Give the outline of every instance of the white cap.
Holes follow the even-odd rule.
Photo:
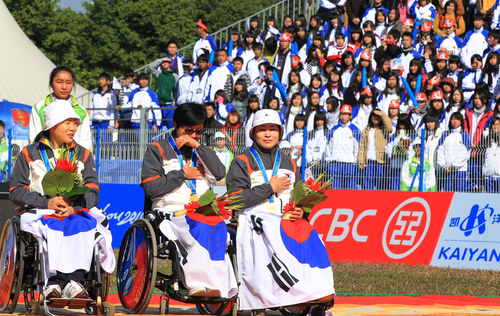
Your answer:
[[[81,123],[81,119],[79,115],[75,111],[72,106],[70,102],[66,100],[56,100],[48,105],[44,110],[45,125],[43,130],[46,131],[60,123],[68,119],[76,119],[78,127]]]
[[[225,138],[225,135],[221,132],[216,132],[214,136],[214,139],[221,138]]]
[[[421,146],[421,138],[419,137],[417,137],[412,141],[411,146],[413,146],[417,145]]]
[[[286,140],[282,140],[279,144],[279,148],[280,150],[283,149],[291,149],[291,144],[290,142]]]
[[[279,126],[280,126],[280,140],[283,136],[284,132],[284,127],[282,124],[281,120],[277,111],[270,109],[263,109],[256,112],[255,111],[252,127],[250,130],[249,134],[251,139],[253,140],[253,129],[257,126],[263,125],[266,124],[275,124]]]

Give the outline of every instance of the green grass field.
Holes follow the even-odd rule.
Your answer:
[[[392,295],[396,294],[407,295],[425,295],[429,294],[442,295],[454,295],[500,297],[500,271],[492,271],[463,269],[439,268],[420,265],[414,266],[398,264],[388,264],[353,262],[332,262],[332,266],[335,283],[335,290],[339,296],[384,295]],[[164,272],[170,272],[170,265],[164,260],[158,260],[158,270]],[[111,278],[110,291],[116,291],[116,277],[114,273]],[[118,256],[117,249],[114,254]]]

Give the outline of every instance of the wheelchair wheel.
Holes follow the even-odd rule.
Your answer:
[[[24,244],[21,242],[18,243],[17,236],[18,232],[12,220],[8,220],[4,226],[0,241],[0,261],[0,311],[4,311],[8,308],[10,303],[9,313],[14,313],[18,300],[20,294],[23,281],[24,261],[21,254],[24,254]]]
[[[200,303],[196,304],[196,306],[198,310],[201,315],[230,315],[233,307],[233,301],[229,301],[231,302],[217,303],[219,304]]]
[[[140,219],[133,223],[126,232],[121,244],[118,258],[117,271],[117,284],[119,297],[122,305],[127,311],[135,313],[141,314],[147,309],[155,287],[157,271],[157,244],[155,232],[148,220]]]
[[[308,315],[311,308],[309,307],[311,306],[300,307],[290,306],[286,306],[279,309],[279,310],[283,316],[304,316]]]

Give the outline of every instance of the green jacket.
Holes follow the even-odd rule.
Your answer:
[[[167,103],[172,103],[174,100],[174,92],[176,88],[177,80],[177,76],[174,70],[161,70],[163,71],[159,74],[156,82],[155,91],[158,97],[160,105],[163,105]]]

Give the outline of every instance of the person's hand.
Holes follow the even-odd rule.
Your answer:
[[[157,126],[155,125],[153,125],[152,128],[153,131],[157,131]]]
[[[228,61],[231,62],[233,62],[234,58],[235,57],[228,57]]]
[[[439,52],[447,52],[447,49],[445,47],[441,47],[443,48],[440,48]]]
[[[453,51],[451,50],[446,50],[447,54],[451,56],[452,54],[453,56]]]
[[[387,44],[385,40],[382,40],[381,43],[384,51],[385,50],[387,49]]]
[[[378,109],[374,109],[373,112],[378,115],[381,115],[383,112],[382,111]]]
[[[200,143],[194,139],[189,136],[189,135],[186,134],[181,136],[176,139],[176,145],[179,150],[182,146],[186,145],[192,148],[198,148],[200,145]]]
[[[486,16],[486,12],[487,11],[483,10],[478,11],[484,16]]]
[[[290,103],[291,102],[291,98],[289,97],[284,99],[287,101],[285,102]]]
[[[319,161],[315,160],[317,161],[314,161],[313,165],[317,166],[318,164],[319,166]]]
[[[68,205],[65,209],[58,211],[54,212],[52,215],[56,217],[62,218],[66,218],[73,214],[75,214],[73,207],[69,206]]]
[[[451,166],[449,166],[445,168],[446,171],[450,173],[451,173],[452,169],[451,171]]]
[[[260,86],[261,83],[262,85],[263,79],[259,77],[257,80],[257,82]]]
[[[217,105],[218,104],[222,104],[224,100],[223,97],[219,96],[218,96],[216,100]]]
[[[114,108],[117,110],[118,110],[122,107],[119,105]]]
[[[280,178],[276,175],[270,179],[269,184],[272,186],[274,194],[275,193],[281,192],[283,191],[290,188],[291,186],[291,180],[286,176],[284,176]]]
[[[364,169],[365,167],[365,165],[364,164],[360,164],[359,167],[360,169]]]
[[[188,163],[181,169],[184,170],[185,176],[186,179],[191,180],[202,180],[202,176],[203,174],[200,169],[200,167],[191,167],[190,164],[192,163]]]
[[[425,52],[424,55],[424,59],[427,59],[425,60],[429,59],[429,53]]]
[[[295,207],[295,209],[290,211],[289,210],[290,218],[291,222],[302,219],[303,215],[304,212],[302,208],[298,207]]]
[[[162,61],[166,61],[173,62],[171,61],[173,60],[168,57],[162,57],[161,59]]]
[[[352,19],[352,23],[356,25],[359,25],[361,21],[360,18],[356,17]]]
[[[54,197],[49,200],[47,208],[52,210],[59,211],[63,210],[64,209],[69,206],[67,202],[65,201],[63,197],[59,196],[55,196],[57,197]]]
[[[318,58],[322,56],[322,52],[321,51],[318,47],[316,50],[316,55],[317,53]]]
[[[419,113],[421,109],[420,108],[416,108],[414,109],[415,113],[419,114]]]
[[[415,109],[416,108],[412,105],[408,108],[408,112]]]
[[[144,107],[141,105],[136,106],[139,108],[140,108]]]

